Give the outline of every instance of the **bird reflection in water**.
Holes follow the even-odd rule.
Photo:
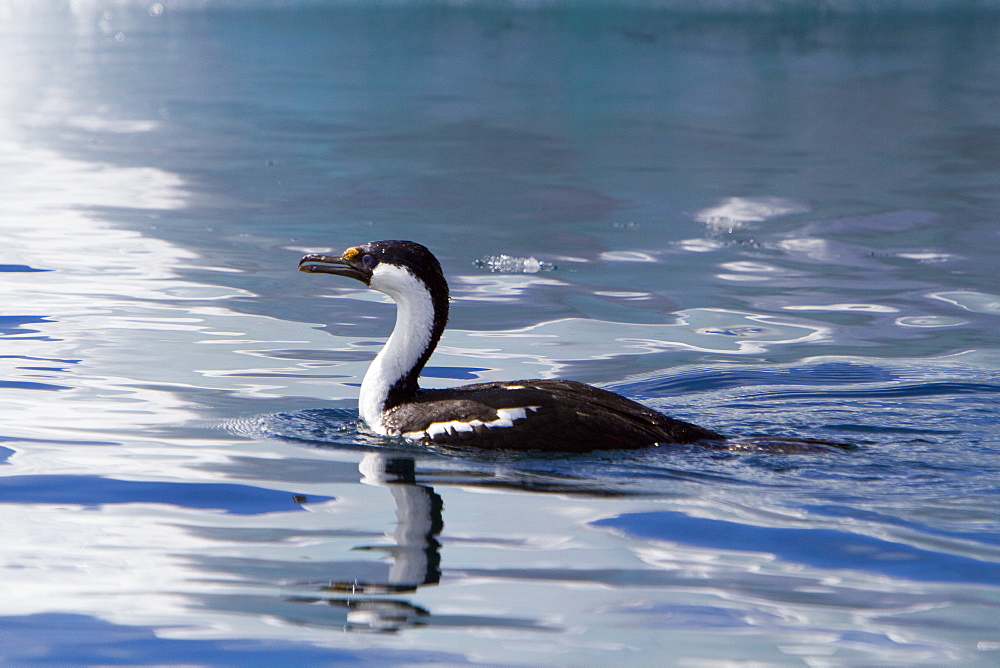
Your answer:
[[[437,538],[443,527],[443,500],[431,487],[416,483],[415,462],[412,457],[388,457],[379,453],[367,453],[359,464],[363,484],[387,487],[395,501],[397,521],[393,536],[395,544],[391,546],[364,546],[355,549],[386,551],[391,557],[391,564],[385,581],[361,580],[330,582],[323,587],[323,591],[340,597],[293,597],[292,602],[326,604],[346,608],[346,630],[390,632],[426,623],[430,617],[429,611],[400,598],[383,598],[387,595],[415,592],[422,585],[435,584],[440,581],[440,543]]]

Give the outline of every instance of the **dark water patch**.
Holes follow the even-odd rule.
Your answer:
[[[4,381],[0,380],[0,388],[4,388],[24,390],[56,391],[74,389],[70,387],[52,384],[27,381]]]
[[[27,338],[45,340],[54,340],[47,337],[27,337],[22,335],[29,334],[35,334],[40,330],[27,327],[25,325],[54,322],[47,316],[11,315],[9,316],[0,316],[0,336],[16,336],[19,338]]]
[[[900,376],[895,372],[880,366],[851,362],[830,362],[821,364],[788,368],[771,369],[749,368],[710,368],[687,373],[672,373],[668,376],[651,378],[616,385],[619,389],[633,395],[652,397],[719,390],[756,385],[804,385],[808,386],[845,385],[865,383],[883,383],[895,380]]]
[[[301,510],[303,503],[327,501],[332,497],[299,496],[289,493],[236,484],[141,481],[128,481],[98,476],[72,475],[28,475],[0,477],[0,503],[27,504],[69,504],[95,508],[108,504],[153,503],[187,508],[221,510],[231,514],[250,515]]]
[[[21,273],[42,272],[53,271],[49,269],[38,269],[27,265],[13,264],[0,264],[0,272]]]
[[[867,389],[828,391],[820,393],[807,391],[801,392],[792,391],[782,392],[759,392],[749,396],[771,400],[798,399],[869,399],[914,398],[960,395],[987,395],[1000,394],[1000,385],[989,383],[969,383],[944,381],[938,382],[898,385]]]
[[[427,377],[452,379],[461,380],[479,380],[481,372],[492,370],[488,368],[466,367],[449,367],[425,366],[421,375]]]
[[[715,549],[769,553],[785,561],[794,562],[817,568],[857,570],[919,581],[984,583],[995,584],[1000,581],[1000,564],[917,548],[909,545],[852,533],[823,528],[803,529],[766,527],[727,521],[692,517],[680,512],[658,511],[627,514],[594,522],[595,526],[609,527],[639,537]]]
[[[0,446],[0,465],[8,465],[11,463],[7,460],[17,451],[6,447]]]
[[[826,424],[819,428],[832,430],[836,432],[850,432],[855,433],[895,435],[914,434],[951,435],[961,434],[962,432],[956,429],[934,429],[911,427],[899,427],[879,425],[847,424]]]
[[[111,666],[160,665],[207,665],[269,668],[278,665],[316,666],[341,665],[393,665],[404,664],[463,665],[469,663],[461,654],[410,649],[400,650],[374,648],[351,650],[317,646],[312,643],[244,637],[213,639],[164,638],[154,627],[119,625],[86,615],[63,613],[42,613],[33,615],[0,617],[0,663],[16,665],[63,666],[99,665]]]
[[[926,532],[930,531],[929,527],[925,524],[878,512],[854,507],[838,505],[803,505],[802,509],[812,513],[832,518],[858,520],[881,526],[894,526],[917,532]],[[1000,546],[1000,535],[991,529],[980,531],[956,531],[937,528],[933,529],[933,534],[937,536],[943,536],[954,539],[971,541]]]
[[[711,470],[705,465],[717,456],[718,451],[695,445],[653,447],[633,450],[610,450],[581,453],[545,451],[514,451],[428,447],[421,450],[436,456],[435,460],[420,460],[423,465],[418,471],[418,478],[428,482],[480,487],[491,487],[533,492],[571,493],[582,496],[609,497],[671,494],[669,483],[690,483],[748,485],[737,476]],[[743,455],[723,451],[727,456],[738,457]]]
[[[901,210],[872,215],[817,221],[807,225],[802,229],[803,233],[819,235],[825,237],[829,235],[846,235],[853,239],[860,234],[865,236],[882,233],[887,234],[891,233],[908,232],[940,223],[941,215],[926,211]]]

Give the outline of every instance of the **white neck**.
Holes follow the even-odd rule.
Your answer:
[[[375,268],[370,283],[371,288],[389,295],[397,304],[397,314],[394,328],[387,342],[368,368],[361,386],[359,398],[359,411],[362,418],[373,431],[382,434],[389,434],[382,418],[387,402],[389,391],[395,383],[406,376],[418,362],[430,343],[434,320],[434,308],[431,296],[424,284],[405,268],[387,264],[380,264]]]

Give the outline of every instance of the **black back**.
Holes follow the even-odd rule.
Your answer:
[[[425,440],[433,444],[468,446],[490,449],[577,451],[638,448],[658,444],[682,444],[700,441],[722,441],[724,437],[707,429],[669,417],[617,394],[578,382],[561,380],[529,380],[506,383],[484,383],[439,390],[421,390],[414,399],[398,406],[387,413],[386,424],[405,433],[426,431],[435,423],[479,421],[486,424],[499,418],[498,410],[531,406],[537,407],[511,426],[493,426],[477,425],[468,431],[456,429],[428,436]]]

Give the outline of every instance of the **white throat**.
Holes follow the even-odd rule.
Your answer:
[[[372,430],[381,434],[390,434],[382,419],[390,388],[411,371],[424,353],[431,340],[435,313],[431,295],[423,282],[418,279],[406,268],[388,264],[379,264],[375,269],[369,284],[371,288],[390,296],[397,305],[397,313],[394,328],[387,342],[368,368],[362,383],[359,398],[359,414]]]

